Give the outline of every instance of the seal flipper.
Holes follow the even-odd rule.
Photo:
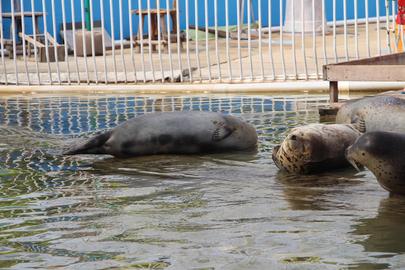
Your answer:
[[[358,130],[362,133],[366,133],[366,124],[364,119],[360,119],[358,125]]]
[[[225,139],[231,135],[235,130],[235,128],[233,128],[223,123],[219,123],[213,133],[212,138],[213,141],[220,141]]]
[[[353,117],[352,116],[351,123],[359,132],[364,133],[366,132],[366,124],[364,118],[358,115],[357,115]]]
[[[63,155],[68,155],[87,154],[105,154],[105,152],[103,148],[103,146],[108,140],[111,136],[112,132],[108,131],[106,132],[98,135],[76,146],[74,146],[70,149],[64,152]]]

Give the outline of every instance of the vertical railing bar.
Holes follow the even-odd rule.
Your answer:
[[[166,12],[167,26],[167,32],[168,38],[167,36],[168,42],[168,47],[169,59],[170,77],[170,81],[174,83],[174,79],[173,62],[171,48],[171,34],[170,17],[171,19],[170,10],[169,0],[166,0]]]
[[[392,12],[392,28],[395,32],[396,27],[395,16],[396,15],[395,10],[395,2],[393,1],[391,2]],[[394,41],[395,51],[398,52],[398,44],[395,36],[395,43]]]
[[[91,40],[92,54],[95,77],[95,81],[97,85],[98,83],[98,72],[96,58],[95,48],[94,31],[93,11],[93,1],[89,0],[90,6],[90,12],[89,10],[90,16],[90,21],[91,21],[90,25],[91,29]]]
[[[380,13],[379,0],[376,0],[376,14],[377,20],[376,24],[377,32],[377,45],[378,55],[381,56],[381,46],[380,37],[381,39],[380,32]]]
[[[112,52],[113,63],[113,67],[115,75],[115,82],[117,85],[118,81],[117,66],[116,60],[115,49],[115,37],[114,18],[114,12],[112,0],[110,0],[110,15],[111,33]]]
[[[354,36],[355,40],[355,47],[356,59],[358,59],[360,58],[359,53],[358,35],[358,2],[356,1],[354,1],[354,22],[355,32]]]
[[[162,57],[161,40],[161,24],[160,20],[161,16],[160,11],[160,0],[157,0],[157,8],[156,6],[157,11],[158,11],[156,16],[157,20],[157,26],[158,44],[158,48],[159,62],[161,74],[161,78],[162,84],[165,80],[163,65]]]
[[[286,70],[284,54],[284,50],[283,29],[283,0],[280,0],[279,10],[280,18],[279,22],[280,24],[280,52],[282,65],[282,69],[283,73],[282,72],[283,80],[285,80],[287,79],[286,73]]]
[[[100,8],[101,26],[102,40],[103,54],[104,72],[104,80],[105,84],[108,84],[108,73],[107,62],[106,53],[105,30],[105,17],[104,19],[105,13],[104,4],[104,0],[100,0]]]
[[[3,71],[5,78],[5,85],[8,85],[8,75],[5,62],[4,47],[4,40],[3,23],[3,19],[1,15],[0,17],[0,35],[1,53],[1,59],[3,67]],[[0,13],[3,13],[2,5],[2,1],[0,1]],[[38,68],[37,71],[38,73]]]
[[[333,33],[333,48],[334,52],[335,62],[336,63],[338,62],[337,47],[337,43],[336,38],[337,40],[336,31],[336,12],[337,14],[336,5],[336,0],[333,0]]]
[[[26,46],[25,31],[25,27],[24,8],[24,4],[23,0],[20,0],[20,5],[21,11],[20,9],[21,19],[22,35],[21,40],[22,38],[23,53],[23,57],[25,69],[25,71],[27,78],[28,85],[31,85],[30,79],[30,75],[28,69],[27,59],[26,52]]]
[[[301,47],[303,56],[304,64],[305,80],[308,80],[308,72],[307,61],[306,52],[305,37],[305,33],[306,29],[305,29],[304,10],[305,10],[304,5],[304,0],[301,0],[301,25],[302,23],[301,30],[302,30],[301,35]]]
[[[83,53],[85,70],[86,74],[86,80],[88,85],[90,82],[88,67],[87,58],[86,38],[86,34],[85,19],[85,15],[84,0],[82,0],[80,1],[81,5],[80,9],[81,7],[80,14],[81,12],[81,17],[82,23],[81,21],[82,31],[82,37]]]
[[[139,20],[138,35],[139,43],[141,54],[141,66],[143,73],[143,81],[145,84],[146,80],[145,59],[144,52],[144,48],[143,31],[144,25],[143,21],[142,8],[142,0],[138,0],[138,6],[139,14],[138,18]]]
[[[50,63],[49,56],[49,52],[48,50],[49,46],[47,36],[46,36],[48,32],[47,29],[47,25],[46,16],[47,18],[46,9],[45,0],[42,0],[43,21],[44,27],[44,31],[45,39],[44,37],[45,43],[45,52],[48,69],[48,73],[50,82],[50,84],[53,84],[53,79],[52,79]]]
[[[176,23],[177,27],[176,27],[177,45],[178,63],[178,64],[180,71],[180,81],[183,82],[183,73],[182,62],[181,49],[181,45],[180,28],[180,14],[179,5],[176,5]]]
[[[291,32],[292,38],[292,54],[294,70],[294,76],[296,80],[298,77],[297,65],[296,52],[296,47],[295,30],[295,26],[296,26],[294,10],[295,10],[295,1],[291,1],[292,17],[292,34]]]
[[[212,76],[211,78],[211,66],[210,61],[209,46],[209,42],[208,37],[209,39],[208,24],[208,0],[204,0],[204,6],[205,24],[205,49],[207,62],[208,74],[208,78],[211,83]]]
[[[316,36],[315,17],[315,0],[312,0],[312,29],[313,47],[313,54],[315,63],[316,71],[316,78],[319,79],[319,75],[318,56],[317,51]]]
[[[328,63],[327,53],[326,44],[326,17],[325,4],[325,0],[322,0],[322,41],[323,51],[324,65],[327,65]]]
[[[122,7],[123,9],[122,0],[119,0],[119,18],[120,36],[120,49],[122,61],[124,74],[125,82],[126,83],[128,82],[127,77],[127,70],[125,60],[124,52],[124,48],[123,25],[123,14]]]
[[[369,28],[369,18],[368,1],[370,0],[365,0],[365,7],[366,31],[366,43],[367,49],[366,47],[367,53],[367,57],[370,57],[371,53],[370,52],[370,45]]]
[[[385,4],[386,20],[386,45],[390,54],[392,53],[391,42],[390,22],[390,12],[389,1],[387,0],[385,0]]]
[[[134,77],[134,81],[137,82],[137,75],[135,62],[134,49],[133,29],[132,12],[132,0],[128,0],[128,14],[129,22],[130,38],[130,42],[131,58],[131,62],[133,67]]]
[[[64,44],[65,58],[67,69],[67,75],[68,83],[70,86],[71,82],[71,78],[69,62],[68,50],[67,41],[67,32],[66,34],[67,29],[66,24],[66,19],[65,0],[61,0],[62,16],[62,20],[63,34]],[[33,7],[32,10],[34,10]]]
[[[12,20],[11,24],[12,30],[11,36],[12,35],[13,56],[14,68],[16,80],[16,85],[20,84],[19,83],[18,70],[17,62],[16,45],[16,37],[15,14],[14,5],[14,1],[11,1],[11,10]]]
[[[272,41],[273,43],[272,36],[272,0],[268,0],[268,43],[269,57],[272,73],[272,80],[275,80],[275,70],[273,54],[273,48]]]
[[[238,56],[239,62],[240,76],[240,80],[244,79],[243,78],[243,69],[242,65],[241,46],[241,30],[242,32],[241,25],[243,22],[242,23],[241,13],[240,0],[237,0],[237,33],[238,31],[237,38]]]
[[[189,81],[192,82],[193,80],[191,65],[190,60],[190,53],[189,34],[189,0],[185,0],[186,16],[186,44],[187,62],[189,73]],[[197,29],[196,30],[197,32]]]
[[[249,62],[250,76],[250,80],[253,80],[253,67],[252,58],[252,54],[251,41],[252,43],[251,36],[251,14],[251,6],[250,4],[252,0],[247,0],[247,14],[248,32],[248,54]]]
[[[217,64],[219,79],[219,81],[222,81],[221,66],[219,53],[218,46],[218,1],[216,0],[214,0],[214,15],[215,33],[215,51],[217,60]]]
[[[348,43],[347,22],[347,0],[343,0],[343,8],[344,26],[344,38],[345,54],[345,58],[347,62],[349,59]]]
[[[200,83],[202,80],[202,73],[200,64],[199,49],[199,39],[198,34],[199,24],[198,4],[198,0],[196,0],[194,1],[195,9],[195,23],[196,27],[195,32],[195,44],[196,56],[198,71],[199,71],[199,75]]]
[[[76,37],[75,32],[76,34],[75,11],[74,4],[74,0],[71,0],[71,11],[72,21],[73,43],[74,51],[73,49],[74,54],[74,58],[76,66],[77,76],[78,76],[77,81],[78,85],[79,84],[81,83],[79,66],[78,61],[77,54]]]
[[[229,41],[230,37],[229,32],[229,0],[225,0],[225,8],[226,30],[226,48],[227,60],[228,66],[229,80],[232,81],[232,71],[230,53],[230,46]]]
[[[54,55],[56,64],[57,74],[58,83],[61,84],[60,68],[58,56],[58,52],[57,35],[56,25],[55,10],[55,0],[52,0],[51,3],[52,22],[53,33],[53,37],[55,41],[53,45],[54,49]]]
[[[258,0],[258,9],[259,31],[259,55],[260,59],[261,71],[262,80],[264,80],[265,79],[264,70],[263,51],[262,44],[262,13],[261,15],[262,7],[262,0]]]
[[[152,44],[151,35],[153,35],[151,25],[151,11],[150,0],[147,0],[147,4],[148,22],[148,51],[149,59],[151,67],[152,75],[152,82],[155,82],[155,72],[153,63],[152,48]]]

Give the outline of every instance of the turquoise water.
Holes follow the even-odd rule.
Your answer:
[[[327,102],[327,96],[304,96],[210,97],[188,96],[166,97],[101,96],[95,97],[18,97],[0,98],[0,269],[11,269],[216,269],[405,269],[405,199],[390,197],[378,184],[369,171],[358,173],[350,169],[313,176],[289,176],[279,173],[270,158],[272,147],[281,141],[290,127],[319,122],[317,107]],[[257,153],[184,156],[152,156],[121,160],[105,156],[83,156],[65,157],[60,155],[62,149],[80,137],[88,137],[96,131],[113,127],[126,120],[149,111],[193,110],[220,111],[240,116],[257,127],[260,142]]]

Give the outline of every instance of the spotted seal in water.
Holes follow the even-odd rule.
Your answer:
[[[351,124],[355,125],[357,129],[363,133],[373,131],[384,131],[401,132],[405,133],[405,99],[399,96],[379,95],[380,96],[367,97],[357,100],[349,101],[342,106],[339,110],[336,117],[336,123],[345,124]]]
[[[392,193],[405,194],[405,134],[390,132],[376,131],[378,132],[370,132],[359,137],[355,143],[346,150],[346,157],[351,164],[358,169],[359,164],[368,168],[376,177],[380,185],[385,189]]]
[[[257,134],[255,128],[251,125],[234,116],[211,112],[171,112],[151,113],[131,119],[123,123],[111,130],[96,136],[84,142],[74,146],[64,153],[65,155],[86,154],[109,154],[118,157],[126,157],[156,154],[190,154],[206,152],[217,152],[245,150],[255,149],[257,142]]]
[[[362,134],[351,125],[335,124],[330,125],[322,124],[312,124],[306,126],[298,127],[291,130],[281,145],[276,146],[273,150],[272,155],[273,160],[278,168],[289,173],[300,174],[309,174],[350,165],[345,158],[345,151],[348,146],[352,145],[357,138]]]

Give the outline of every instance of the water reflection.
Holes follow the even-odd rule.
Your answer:
[[[364,247],[364,251],[366,252],[372,257],[383,261],[388,258],[397,257],[398,264],[393,266],[393,268],[398,269],[405,266],[405,226],[405,201],[403,197],[394,195],[381,200],[378,208],[378,212],[376,216],[371,218],[360,219],[358,223],[354,227],[353,235],[360,236],[361,239],[355,242]],[[385,269],[391,266],[387,263],[377,263],[378,269]],[[368,264],[365,265],[361,263],[352,269],[365,269]]]
[[[276,178],[283,186],[283,190],[285,198],[288,202],[292,210],[325,210],[336,207],[345,207],[350,208],[350,205],[344,204],[340,204],[333,200],[331,193],[335,197],[345,193],[345,187],[352,187],[355,185],[359,184],[357,172],[352,168],[348,167],[331,173],[325,173],[314,175],[291,175],[281,171],[277,171]]]

